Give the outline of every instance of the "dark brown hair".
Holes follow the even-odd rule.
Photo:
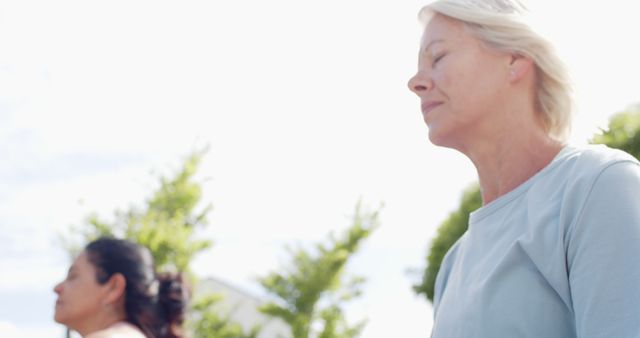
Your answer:
[[[182,338],[181,329],[188,301],[188,292],[181,275],[168,273],[156,274],[152,256],[148,249],[131,241],[111,238],[100,238],[86,245],[85,251],[89,260],[97,270],[96,279],[99,284],[105,284],[115,272],[122,274],[126,280],[125,299],[126,320],[136,326],[149,338]]]

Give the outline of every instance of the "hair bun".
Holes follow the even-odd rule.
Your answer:
[[[158,298],[161,314],[166,319],[166,337],[181,337],[180,328],[184,319],[189,297],[189,290],[184,282],[181,274],[164,273],[157,276],[159,284]]]

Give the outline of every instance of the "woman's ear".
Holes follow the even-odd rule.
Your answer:
[[[109,279],[106,283],[105,288],[106,286],[106,292],[104,300],[105,304],[111,304],[115,303],[124,296],[126,288],[126,280],[124,276],[120,273],[114,273]]]
[[[511,61],[509,67],[509,74],[508,78],[512,83],[520,81],[526,75],[530,72],[533,67],[533,61],[529,58],[525,56],[517,54],[511,54]]]

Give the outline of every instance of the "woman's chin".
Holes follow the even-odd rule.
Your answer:
[[[63,314],[62,311],[58,310],[58,307],[56,307],[56,309],[54,313],[54,321],[60,324],[66,325],[66,322]]]
[[[429,126],[429,131],[428,136],[431,143],[436,146],[455,149],[459,149],[460,141],[460,137],[454,133],[454,130],[450,128],[440,128],[436,125]],[[442,127],[442,125],[439,126]]]
[[[437,128],[433,128],[431,127],[430,126],[428,135],[429,139],[432,144],[437,146],[446,147],[445,137],[440,132],[439,133]]]

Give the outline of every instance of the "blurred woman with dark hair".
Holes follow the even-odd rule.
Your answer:
[[[55,321],[77,331],[84,338],[182,338],[181,328],[188,299],[188,293],[179,274],[166,274],[156,275],[153,259],[149,251],[144,247],[129,241],[109,238],[101,238],[88,244],[84,250],[79,254],[70,268],[66,279],[55,286],[54,290],[58,295],[55,307]]]

